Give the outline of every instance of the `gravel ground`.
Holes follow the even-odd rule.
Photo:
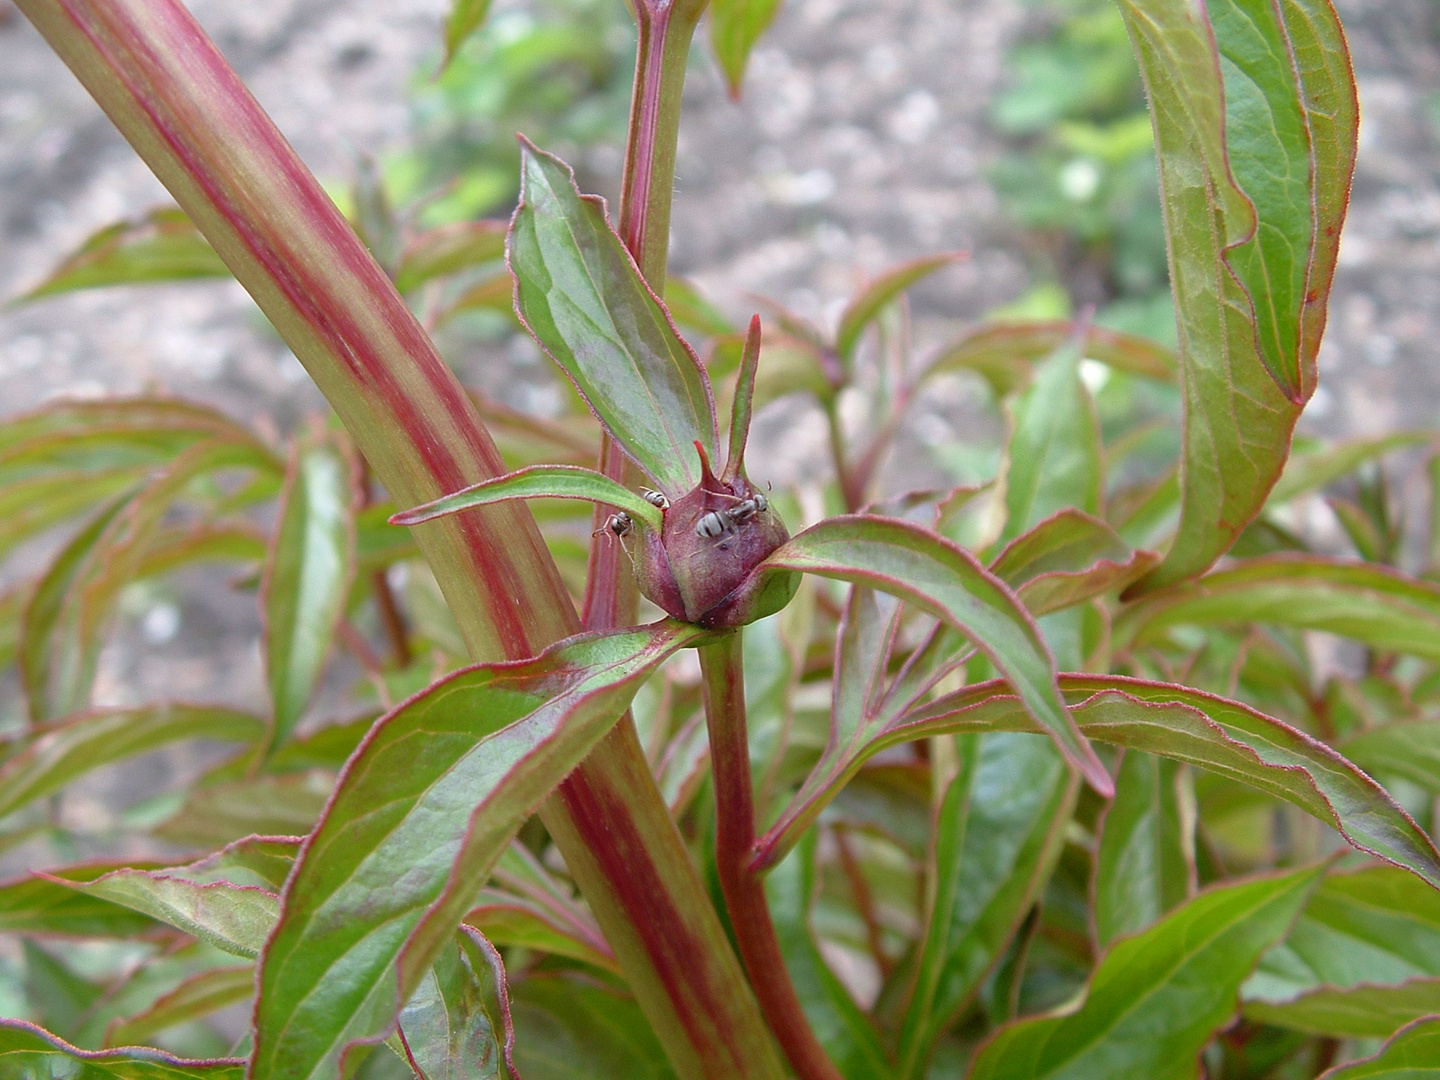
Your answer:
[[[983,177],[1003,145],[983,122],[988,101],[1002,83],[1004,48],[1025,30],[1032,10],[1016,0],[788,0],[775,28],[756,51],[743,103],[731,103],[708,61],[691,75],[679,158],[673,263],[736,316],[748,315],[750,293],[772,296],[811,318],[829,318],[863,277],[901,259],[945,249],[967,249],[971,259],[932,278],[915,293],[915,334],[923,349],[1028,288],[1025,252]],[[1432,0],[1336,0],[1351,34],[1363,108],[1362,149],[1322,361],[1323,384],[1304,422],[1332,436],[1434,425],[1440,373],[1432,355],[1440,330],[1440,5]],[[159,385],[284,430],[321,402],[304,374],[233,282],[101,290],[0,312],[0,371],[7,414],[61,395],[123,394]],[[404,86],[434,49],[446,0],[249,0],[194,0],[192,7],[317,174],[345,179],[358,151],[381,153],[406,137]],[[31,27],[0,0],[0,297],[23,291],[96,228],[165,200],[165,194]],[[212,585],[144,599],[102,665],[102,702],[193,695],[259,705],[258,627],[253,600]],[[770,416],[767,429],[784,428],[786,451],[765,457],[778,484],[804,472],[807,453],[825,437],[815,417]],[[940,399],[930,409],[952,432],[961,427],[964,401]]]

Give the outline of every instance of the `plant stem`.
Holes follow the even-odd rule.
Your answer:
[[[786,968],[765,895],[762,878],[748,869],[755,846],[755,824],[745,705],[742,630],[699,648],[716,804],[716,863],[721,885],[741,956],[766,1016],[800,1080],[840,1080],[840,1074],[823,1049],[809,1023]]]
[[[180,203],[312,375],[397,504],[418,504],[506,471],[504,464],[464,391],[383,272],[200,26],[178,0],[20,0],[18,4]],[[768,1031],[638,745],[633,726],[622,721],[542,809],[542,815],[621,961],[626,977],[679,1075],[717,1080],[777,1080],[783,1070]],[[519,504],[501,504],[419,527],[414,531],[476,660],[523,658],[578,629],[579,620],[532,516]]]

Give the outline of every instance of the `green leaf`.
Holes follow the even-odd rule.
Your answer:
[[[61,262],[43,282],[20,297],[21,302],[70,291],[121,284],[139,284],[231,276],[227,267],[181,209],[174,207],[158,207],[134,221],[123,221],[104,227],[86,239],[80,247]]]
[[[1230,0],[1207,8],[1215,21],[1213,40],[1204,15],[1190,0],[1121,4],[1146,84],[1154,124],[1181,346],[1185,415],[1181,524],[1166,561],[1137,587],[1150,590],[1194,576],[1225,552],[1262,505],[1284,462],[1293,425],[1314,387],[1314,365],[1353,162],[1356,109],[1344,45],[1333,9],[1315,2],[1241,7]]]
[[[140,1012],[118,1019],[106,1029],[106,1044],[113,1046],[126,1046],[152,1039],[167,1028],[207,1016],[221,1009],[249,1000],[254,991],[254,966],[248,965],[216,968],[193,976]]]
[[[1337,747],[1347,758],[1372,775],[1384,777],[1400,777],[1417,784],[1434,793],[1440,793],[1440,720],[1419,720],[1391,723],[1362,732]]]
[[[940,619],[969,637],[1011,682],[1033,716],[1095,789],[1107,795],[1114,789],[1110,777],[1076,729],[1055,688],[1054,664],[1049,651],[1026,611],[1003,583],[983,569],[967,551],[931,532],[895,519],[850,516],[828,519],[793,538],[762,563],[762,570],[796,570],[863,584],[885,591]]]
[[[1440,889],[1440,855],[1428,837],[1379,785],[1322,742],[1240,703],[1178,686],[1116,676],[1069,674],[1060,677],[1060,686],[1081,731],[1090,738],[1187,762],[1290,802],[1338,831],[1353,846],[1410,871]],[[944,732],[1039,729],[1017,700],[998,680],[947,694],[902,716],[867,747],[862,759],[898,742]]]
[[[21,942],[24,965],[24,984],[25,996],[39,1021],[66,1039],[79,1039],[84,1019],[99,1004],[106,990],[97,982],[85,978],[73,971],[69,965],[27,938]]]
[[[1052,515],[1072,506],[1089,515],[1099,514],[1104,483],[1099,419],[1091,395],[1080,379],[1081,342],[1073,337],[1038,368],[1033,381],[1013,405],[1012,429],[1006,451],[1005,482],[1006,521],[1000,540],[1008,542]]]
[[[0,487],[0,556],[6,555],[18,545],[38,533],[119,495],[139,480],[143,471],[138,465],[99,470],[50,470],[11,481]]]
[[[291,775],[269,775],[197,785],[190,788],[176,813],[151,829],[153,836],[188,847],[211,848],[224,845],[250,835],[304,835],[313,828],[331,792],[333,774],[303,773]]]
[[[1035,363],[1055,353],[1074,337],[1079,325],[1068,322],[1039,322],[1035,323],[1000,323],[983,327],[945,347],[926,370],[926,376],[952,371],[971,370],[986,378],[998,400],[1029,383]],[[1167,382],[1174,381],[1179,361],[1171,350],[1147,338],[1090,325],[1087,330],[1082,354],[1124,372]]]
[[[809,921],[815,893],[815,857],[817,833],[812,829],[790,855],[770,872],[764,883],[776,934],[789,976],[816,1037],[845,1080],[885,1080],[893,1074],[878,1032],[822,958]]]
[[[924,935],[918,949],[914,989],[906,1006],[900,1033],[900,1077],[924,1078],[937,1039],[947,1030],[996,964],[1048,879],[1060,851],[1079,789],[1078,779],[1051,744],[1031,735],[998,733],[959,739],[960,771],[946,787],[937,814],[927,891]]]
[[[849,366],[853,361],[854,353],[864,332],[892,302],[912,286],[943,267],[968,258],[965,252],[951,252],[919,258],[890,268],[853,298],[842,313],[837,331],[835,349],[842,362]],[[732,80],[732,90],[738,90],[738,80]],[[712,8],[712,20],[716,17]]]
[[[698,439],[712,462],[718,460],[716,422],[709,381],[697,357],[676,330],[662,304],[645,283],[628,252],[607,221],[602,200],[580,195],[571,171],[562,161],[527,144],[523,153],[521,202],[511,225],[509,259],[516,278],[516,308],[528,329],[563,369],[615,440],[665,492],[675,498],[695,488],[701,479],[694,444]]]
[[[448,65],[458,49],[469,36],[481,26],[487,16],[491,0],[454,0],[446,22],[444,35],[445,49],[444,65]]]
[[[967,1075],[968,1080],[1037,1080],[1102,1077],[1108,1080],[1179,1080],[1198,1076],[1198,1056],[1214,1031],[1234,1015],[1236,992],[1262,952],[1283,935],[1322,872],[1309,869],[1220,887],[1201,894],[1148,931],[1117,942],[1100,961],[1088,985],[1083,1004],[1064,1015],[1018,1021],[1003,1028],[979,1051]]]
[[[516,1034],[516,1067],[523,1080],[677,1080],[660,1045],[633,998],[591,983],[536,974],[512,986],[511,1000]]]
[[[290,872],[302,841],[297,836],[251,836],[229,844],[218,852],[177,868],[176,875],[200,884],[223,881],[238,885],[251,885],[277,892],[281,890]]]
[[[1066,508],[1010,542],[991,565],[990,571],[1013,588],[1034,616],[1060,610],[1127,585],[1147,572],[1159,559],[1153,552],[1132,549],[1104,522],[1074,508]]]
[[[403,1049],[425,1080],[507,1080],[519,1077],[510,1062],[514,1047],[505,974],[500,956],[485,938],[469,927],[462,927],[453,944],[442,950],[399,1016],[399,1029],[404,1035]]]
[[[1380,1052],[1372,1057],[1327,1070],[1319,1080],[1431,1080],[1440,1075],[1440,1017],[1430,1017],[1415,1022],[1395,1034]]]
[[[0,884],[0,931],[46,935],[128,938],[157,930],[157,923],[147,916],[99,897],[77,893],[61,880],[86,882],[119,868],[115,863],[79,865],[51,870],[45,877],[31,876]]]
[[[112,901],[169,924],[228,953],[248,958],[257,958],[280,914],[280,900],[275,894],[255,886],[242,886],[219,880],[204,885],[184,878],[182,869],[159,872],[120,869],[83,883],[59,878],[52,879],[78,891]]]
[[[410,526],[476,506],[511,499],[551,497],[577,499],[610,505],[624,511],[658,533],[664,523],[659,509],[635,492],[603,474],[591,469],[564,465],[538,465],[525,468],[478,484],[393,516],[390,520],[397,525]]]
[[[0,1019],[0,1068],[7,1076],[28,1077],[69,1076],[82,1069],[81,1075],[126,1080],[184,1080],[189,1077],[210,1080],[245,1080],[246,1062],[240,1059],[187,1060],[148,1047],[129,1047],[115,1050],[83,1051],[36,1026],[20,1020]]]
[[[507,224],[499,221],[460,221],[428,230],[411,241],[402,252],[395,276],[396,287],[403,293],[408,293],[431,281],[503,259]]]
[[[1116,623],[1117,639],[1129,637],[1138,645],[1156,641],[1172,626],[1259,622],[1323,631],[1350,637],[1376,649],[1410,653],[1430,659],[1440,659],[1440,586],[1408,577],[1387,567],[1307,556],[1282,554],[1241,561],[1196,582],[1167,591],[1126,611]]]
[[[1377,437],[1352,439],[1318,451],[1292,455],[1287,462],[1283,473],[1270,494],[1269,502],[1274,505],[1322,488],[1352,472],[1362,464],[1395,450],[1431,441],[1436,438],[1435,432],[1411,431],[1394,433]]]
[[[781,0],[713,0],[709,7],[711,43],[717,60],[725,77],[732,99],[739,99],[745,71],[752,48],[772,22],[780,8]]]
[[[274,1078],[336,1076],[346,1046],[386,1033],[442,945],[450,939],[511,837],[540,801],[614,724],[641,682],[669,655],[706,637],[701,629],[664,621],[650,627],[571,639],[528,661],[480,666],[453,674],[382,719],[356,754],[287,885],[285,914],[262,959],[257,1009],[256,1070]]]
[[[143,707],[100,710],[36,727],[19,750],[0,767],[0,818],[38,799],[51,794],[92,770],[178,741],[201,738],[250,743],[262,738],[266,725],[260,718],[219,706],[204,706],[179,703],[162,703]]]
[[[1317,890],[1284,943],[1270,950],[1244,988],[1245,1014],[1258,1021],[1332,1037],[1385,1037],[1405,1023],[1440,1010],[1440,894],[1405,872],[1385,866],[1330,876]]]
[[[1099,824],[1099,840],[1093,884],[1093,913],[1096,942],[1102,949],[1119,937],[1145,929],[1194,893],[1196,886],[1194,827],[1196,811],[1194,797],[1177,762],[1145,753],[1124,752],[1116,784],[1116,795]]]
[[[264,652],[274,720],[270,743],[272,749],[285,742],[300,719],[321,676],[355,571],[355,513],[358,489],[350,463],[335,446],[325,443],[297,448],[291,459],[277,525],[261,587],[262,607],[265,617]]]

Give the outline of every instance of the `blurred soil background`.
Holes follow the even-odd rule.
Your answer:
[[[732,102],[700,35],[687,85],[673,226],[672,272],[687,277],[732,320],[747,317],[760,295],[825,324],[866,277],[904,259],[950,249],[970,255],[911,292],[911,335],[921,358],[995,310],[1049,317],[1096,305],[1100,321],[1173,340],[1147,119],[1123,28],[1109,0],[789,0],[753,55],[742,101]],[[621,0],[497,0],[487,25],[444,79],[435,80],[445,0],[194,0],[193,10],[315,172],[344,199],[363,160],[375,161],[393,200],[424,221],[508,214],[513,198],[516,128],[577,165],[583,185],[612,197],[618,188],[633,39]],[[1435,425],[1440,375],[1440,4],[1432,0],[1336,0],[1350,36],[1362,103],[1361,153],[1321,361],[1322,384],[1302,423],[1309,432],[1340,437]],[[59,396],[129,394],[155,388],[209,402],[278,435],[324,407],[304,372],[233,281],[83,291],[0,311],[0,411],[9,416]],[[19,296],[99,228],[168,201],[164,192],[29,24],[0,0],[0,298]],[[102,659],[98,704],[190,697],[263,707],[255,594],[184,576],[128,595],[121,629]],[[891,487],[985,477],[996,422],[985,410],[982,383],[942,379],[917,407],[914,442],[891,465]],[[552,414],[564,399],[534,347],[501,317],[476,317],[446,326],[441,346],[464,378],[522,410]],[[784,486],[823,466],[821,419],[784,400],[757,418],[756,478]],[[156,784],[174,763],[154,762]]]

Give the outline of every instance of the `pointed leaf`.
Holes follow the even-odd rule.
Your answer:
[[[449,63],[466,38],[480,27],[488,13],[491,0],[453,0],[450,13],[446,21],[444,37],[445,49],[445,65]]]
[[[399,1029],[404,1035],[403,1047],[411,1064],[428,1080],[520,1080],[511,1061],[514,1043],[505,973],[500,956],[485,938],[466,926],[461,928],[453,945],[442,950],[399,1016]]]
[[[968,1080],[1036,1080],[1091,1077],[1179,1080],[1199,1076],[1199,1054],[1214,1032],[1233,1016],[1237,989],[1264,949],[1283,936],[1321,874],[1311,869],[1219,887],[1201,894],[1147,932],[1117,942],[1101,960],[1090,981],[1083,1004],[1064,1015],[1017,1021],[1001,1029],[977,1054],[967,1075]]]
[[[300,719],[321,676],[355,571],[355,511],[359,493],[350,463],[334,445],[323,443],[299,448],[292,458],[281,500],[280,517],[260,588],[265,619],[264,650],[274,721],[270,742],[272,749],[285,742]]]
[[[729,420],[728,451],[722,479],[732,483],[743,471],[744,453],[751,424],[757,373],[762,341],[762,329],[759,314],[752,318],[747,331],[736,381],[734,401]]]
[[[1396,1033],[1380,1052],[1372,1057],[1327,1070],[1319,1080],[1431,1080],[1440,1075],[1440,1016],[1433,1016],[1415,1022]]]
[[[797,570],[868,585],[897,596],[964,633],[995,663],[1011,682],[1037,721],[1096,790],[1107,794],[1114,789],[1110,777],[1076,729],[1055,688],[1054,662],[1032,621],[1006,586],[982,568],[968,552],[931,532],[898,520],[853,516],[830,519],[798,535],[762,563],[762,570]]]
[[[635,492],[614,480],[592,469],[562,465],[538,465],[525,468],[481,483],[393,516],[390,520],[397,525],[410,526],[476,506],[511,499],[551,497],[585,500],[610,505],[625,511],[658,533],[664,523],[659,509]]]
[[[308,840],[286,890],[285,914],[262,959],[257,1010],[256,1070],[272,1078],[336,1076],[347,1045],[385,1034],[443,943],[449,940],[510,838],[540,801],[616,721],[640,683],[670,654],[705,637],[703,630],[664,621],[651,627],[572,639],[531,660],[475,667],[449,676],[380,720],[351,760],[321,823]]]
[[[1191,584],[1171,590],[1127,611],[1116,629],[1119,638],[1122,630],[1140,644],[1157,639],[1175,625],[1262,622],[1330,632],[1356,639],[1373,648],[1411,653],[1431,659],[1440,659],[1440,586],[1408,577],[1386,567],[1311,556],[1277,555],[1244,560]]]
[[[1245,705],[1184,687],[1117,676],[1066,674],[1059,682],[1081,731],[1093,739],[1164,756],[1209,770],[1291,803],[1339,831],[1352,846],[1409,870],[1440,889],[1440,854],[1427,836],[1380,786],[1323,743]],[[945,731],[1038,730],[1019,702],[996,681],[966,688],[911,710],[866,749],[866,757],[893,743]]]
[[[30,875],[0,884],[0,931],[53,936],[129,938],[157,930],[158,923],[149,917],[100,897],[78,893],[65,882],[72,881],[88,882],[118,868],[111,862],[53,869],[44,877]]]
[[[968,258],[968,252],[949,252],[924,257],[890,268],[853,298],[841,314],[836,336],[836,351],[843,363],[849,365],[864,332],[892,302],[911,287],[939,269]],[[732,81],[732,87],[738,88],[738,81]]]
[[[755,44],[772,22],[780,8],[781,0],[714,0],[710,5],[710,28],[712,48],[726,80],[731,97],[738,100],[750,52]]]
[[[1293,455],[1287,462],[1283,473],[1270,494],[1270,504],[1278,504],[1303,494],[1318,490],[1346,476],[1363,464],[1392,451],[1434,440],[1437,434],[1432,431],[1394,432],[1380,437],[1352,439],[1314,452]]]
[[[183,211],[173,206],[154,208],[138,220],[118,222],[100,229],[58,265],[44,281],[21,297],[24,302],[64,292],[112,285],[151,283],[231,276],[228,269]]]
[[[106,1031],[106,1045],[122,1046],[150,1040],[167,1028],[207,1016],[221,1009],[249,1000],[254,991],[254,971],[251,965],[213,969],[193,976],[140,1012],[113,1022]]]
[[[1005,491],[1006,520],[1000,540],[1008,542],[1050,516],[1072,506],[1089,515],[1099,514],[1104,483],[1099,420],[1091,395],[1079,377],[1080,341],[1073,337],[1039,367],[1032,383],[1013,404],[1012,430],[1006,452]]]
[[[510,228],[509,261],[516,278],[516,308],[528,329],[563,369],[612,436],[665,492],[675,498],[699,485],[700,476],[693,443],[699,439],[711,461],[718,459],[716,423],[709,381],[697,357],[681,337],[606,218],[603,200],[580,195],[571,171],[561,160],[527,145],[523,153],[521,201]]]
[[[50,795],[90,771],[178,741],[201,738],[224,741],[255,742],[264,732],[264,720],[220,706],[163,703],[135,708],[101,710],[38,726],[19,751],[0,766],[0,816],[8,815],[36,799]]]
[[[893,1074],[878,1032],[825,962],[813,936],[809,917],[814,902],[816,833],[812,831],[766,878],[765,889],[785,965],[812,1029],[834,1065],[847,1080],[886,1080]]]
[[[1243,989],[1246,1015],[1259,1021],[1333,1037],[1384,1037],[1405,1023],[1440,1010],[1440,895],[1408,874],[1389,867],[1377,867],[1353,873],[1331,875],[1315,893],[1284,943],[1270,950]]]
[[[115,1050],[85,1051],[71,1045],[38,1027],[20,1020],[4,1019],[0,1021],[0,1070],[17,1077],[70,1076],[77,1070],[83,1070],[83,1075],[126,1080],[243,1080],[247,1068],[244,1059],[187,1060],[149,1047],[129,1047]]]
[[[1147,572],[1159,559],[1153,552],[1131,549],[1105,522],[1073,508],[1068,508],[1039,523],[1028,532],[1015,538],[993,562],[989,570],[1013,588],[1032,614],[1037,616],[1065,608],[1127,585]]]
[[[1005,948],[1044,887],[1061,847],[1079,789],[1078,778],[1050,743],[1022,734],[999,733],[960,738],[960,772],[946,789],[937,815],[927,896],[924,935],[919,946],[914,988],[905,1010],[900,1033],[900,1076],[924,1078],[937,1039],[948,1029],[1005,952]]]
[[[175,875],[182,871],[151,872],[119,869],[89,882],[69,882],[59,878],[53,879],[79,891],[103,898],[163,921],[226,952],[248,958],[256,958],[279,917],[280,899],[272,892],[253,886],[241,886],[222,881],[200,884]]]
[[[1099,840],[1093,881],[1092,904],[1096,943],[1103,949],[1117,938],[1145,929],[1194,893],[1196,886],[1194,835],[1194,797],[1184,785],[1179,763],[1142,752],[1128,751],[1123,755],[1116,785],[1116,795],[1098,826]]]

